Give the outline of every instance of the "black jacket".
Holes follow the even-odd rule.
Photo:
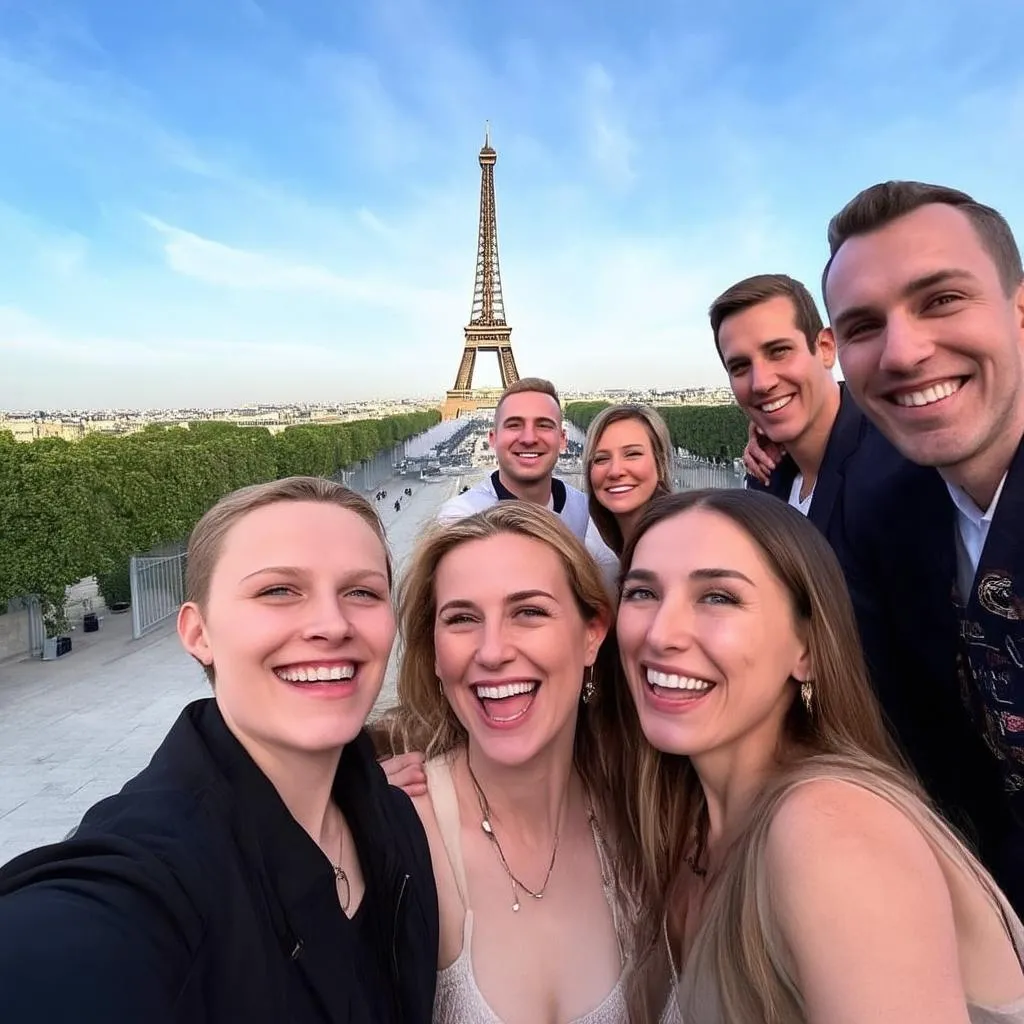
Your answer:
[[[313,841],[291,816],[273,787],[228,729],[214,700],[206,698],[186,707],[147,767],[117,794],[90,808],[72,839],[19,856],[0,871],[0,1018],[7,1024],[343,1024],[428,1024],[432,1015],[438,942],[437,898],[426,837],[409,799],[387,783],[364,733],[344,750],[333,790],[355,836],[383,956],[368,957],[359,927],[340,911],[332,869]]]

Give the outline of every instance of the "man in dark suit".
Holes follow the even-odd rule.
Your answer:
[[[784,274],[763,274],[735,283],[713,302],[709,314],[714,338],[736,400],[752,422],[752,431],[763,440],[762,458],[767,462],[767,479],[750,474],[746,486],[770,492],[805,514],[825,535],[843,564],[844,556],[846,490],[863,490],[867,479],[876,480],[904,461],[867,420],[844,388],[832,376],[837,351],[809,291],[802,283]]]
[[[938,796],[965,810],[974,825],[982,856],[1019,912],[1024,913],[1024,269],[1011,229],[998,212],[953,189],[914,182],[887,182],[860,192],[829,224],[830,259],[821,282],[839,359],[852,395],[873,423],[912,462],[884,487],[867,488],[860,499],[872,512],[857,518],[848,573],[855,599],[873,610],[860,618],[865,647],[882,680],[882,701],[915,762],[936,773]]]

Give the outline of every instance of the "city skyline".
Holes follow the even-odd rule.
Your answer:
[[[704,13],[661,0],[634,5],[527,2],[511,14],[460,0],[395,0],[345,9],[326,0],[187,0],[169,9],[114,0],[16,0],[0,7],[0,128],[6,141],[0,188],[0,409],[207,407],[245,401],[283,405],[444,393],[454,380],[472,297],[479,186],[478,154],[486,118],[491,122],[505,304],[519,371],[577,388],[719,386],[726,383],[707,329],[705,309],[720,289],[751,272],[784,271],[804,279],[817,295],[827,218],[858,189],[886,177],[916,177],[961,187],[1000,209],[1019,233],[1024,227],[1018,168],[1024,156],[1024,75],[1015,51],[1024,9],[1010,0],[886,3],[859,0],[832,11],[802,0],[770,7],[738,0]],[[478,384],[496,383],[497,366],[482,358]]]

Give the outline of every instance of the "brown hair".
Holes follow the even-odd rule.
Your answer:
[[[341,484],[322,477],[295,476],[252,485],[234,491],[224,496],[204,514],[192,531],[188,542],[185,582],[185,601],[195,603],[202,610],[206,603],[213,573],[219,559],[225,537],[235,523],[254,510],[280,502],[319,502],[332,504],[356,514],[367,523],[379,539],[384,550],[389,588],[392,582],[392,564],[385,531],[374,508],[365,498]],[[213,682],[213,665],[203,667],[209,680]]]
[[[800,513],[772,496],[751,491],[726,489],[684,492],[658,498],[646,508],[622,554],[622,572],[628,573],[637,544],[654,526],[692,510],[703,508],[728,518],[752,539],[789,595],[794,621],[807,638],[813,674],[813,714],[808,714],[800,700],[794,699],[785,719],[778,756],[780,778],[815,756],[839,756],[873,773],[893,777],[904,792],[918,797],[922,793],[903,765],[870,686],[849,595],[837,559],[821,533]],[[638,909],[634,955],[638,970],[630,984],[630,1002],[639,1019],[658,1019],[646,1015],[659,997],[664,1001],[668,981],[662,932],[666,912],[671,923],[691,861],[703,858],[707,832],[707,806],[699,780],[689,758],[656,751],[646,740],[620,664],[609,694],[610,714],[620,717],[622,738],[615,751],[621,762],[607,768],[625,783],[626,792],[617,789],[612,822],[618,841],[620,885],[636,897]],[[733,961],[716,965],[726,1019],[777,1019],[765,1009],[781,996],[772,988],[772,964],[766,942],[746,916],[720,914],[713,921],[716,948],[733,949]],[[714,906],[736,905],[735,892],[743,886],[749,849],[742,835],[731,849],[718,880],[721,897]],[[762,1015],[744,1016],[732,1012],[739,1006],[758,1006]],[[762,793],[754,803],[755,816],[766,794]],[[680,935],[672,935],[673,948],[679,948]]]
[[[611,625],[612,605],[599,567],[574,534],[549,510],[524,501],[502,502],[472,516],[434,526],[419,542],[400,587],[398,609],[402,649],[397,684],[398,704],[374,723],[371,730],[380,753],[422,751],[428,758],[452,751],[466,742],[466,733],[440,688],[435,671],[434,632],[437,604],[434,582],[438,566],[449,553],[466,543],[507,534],[529,538],[546,545],[559,556],[581,617],[588,623],[600,618]],[[585,781],[592,777],[587,768],[600,757],[603,743],[598,741],[598,717],[605,702],[600,680],[595,676],[595,699],[580,707],[576,731],[576,758]]]
[[[1008,223],[1002,215],[993,208],[979,203],[966,193],[950,187],[913,181],[889,181],[876,184],[860,192],[831,219],[828,226],[829,259],[822,274],[822,293],[827,306],[827,282],[832,263],[838,251],[848,239],[870,233],[926,205],[935,204],[948,205],[959,210],[969,219],[982,245],[995,263],[1005,294],[1010,297],[1024,278],[1021,254]]]
[[[804,284],[784,274],[762,274],[747,278],[733,285],[716,298],[709,309],[709,317],[717,352],[721,358],[720,331],[723,323],[727,318],[776,297],[786,297],[791,301],[794,312],[794,325],[804,336],[811,353],[816,350],[818,336],[825,326],[812,295]]]
[[[623,404],[609,407],[599,412],[591,423],[586,436],[583,455],[584,481],[590,516],[605,543],[617,554],[621,553],[624,542],[621,528],[614,514],[599,502],[591,486],[590,474],[601,438],[607,427],[613,423],[628,420],[639,421],[645,428],[651,443],[658,479],[654,496],[671,492],[671,437],[665,421],[655,409],[646,406],[633,404]]]
[[[524,377],[507,387],[502,394],[495,410],[495,423],[497,423],[501,407],[507,397],[519,393],[538,393],[547,395],[553,398],[561,413],[561,402],[557,391],[553,383],[547,379],[536,377]]]

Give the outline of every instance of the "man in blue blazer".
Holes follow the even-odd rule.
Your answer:
[[[867,652],[884,684],[883,702],[912,753],[941,775],[941,786],[969,815],[982,856],[1019,912],[1024,913],[1024,356],[1024,268],[1012,232],[1002,215],[958,190],[914,182],[886,182],[860,192],[829,224],[830,259],[821,282],[839,360],[851,393],[867,416],[911,463],[882,486],[867,487],[859,499],[872,513],[856,517],[848,570],[855,599],[871,613],[859,615]]]
[[[804,513],[828,539],[843,565],[845,551],[847,492],[861,493],[866,485],[901,467],[904,460],[870,423],[832,372],[836,357],[835,344],[807,287],[785,274],[762,274],[739,281],[720,295],[710,307],[709,316],[715,343],[737,401],[752,423],[752,431],[765,447],[753,444],[765,470],[748,475],[746,486],[773,494]]]

